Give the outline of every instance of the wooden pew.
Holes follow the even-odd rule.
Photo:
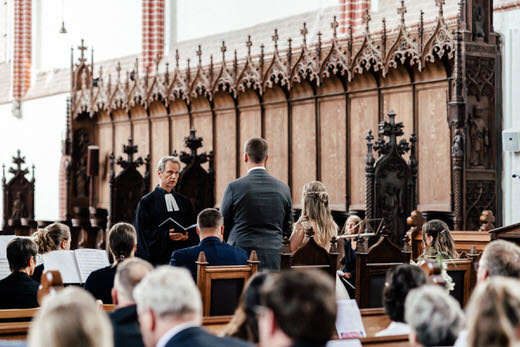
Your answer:
[[[0,340],[25,340],[27,336],[32,320],[39,310],[39,308],[32,308],[30,309],[10,309],[0,310]],[[115,305],[109,304],[103,304],[101,308],[108,313],[115,309]]]

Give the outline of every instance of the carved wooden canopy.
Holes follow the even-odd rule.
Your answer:
[[[203,66],[201,61],[202,49],[199,45],[197,52],[198,62],[195,68],[190,67],[188,58],[188,68],[181,70],[179,66],[179,54],[175,54],[175,69],[171,72],[167,62],[165,72],[159,73],[159,61],[156,61],[155,75],[140,75],[137,61],[134,70],[123,81],[120,65],[114,78],[110,74],[107,81],[101,68],[93,83],[89,83],[92,74],[93,66],[86,65],[83,58],[73,74],[73,115],[87,114],[92,116],[102,110],[109,112],[119,108],[128,109],[136,105],[146,107],[156,100],[166,104],[176,99],[181,99],[189,104],[192,99],[202,95],[212,100],[215,93],[222,91],[228,92],[234,96],[249,89],[253,89],[261,96],[266,88],[278,85],[288,90],[303,80],[307,80],[319,86],[322,79],[335,75],[346,76],[349,82],[357,76],[370,71],[381,71],[384,77],[392,69],[406,62],[417,67],[421,71],[425,64],[441,59],[453,59],[455,46],[453,30],[457,27],[455,21],[448,22],[443,15],[443,1],[439,5],[439,14],[436,21],[429,25],[424,25],[421,12],[418,27],[407,28],[404,18],[404,11],[401,11],[401,20],[399,26],[392,34],[388,33],[384,19],[382,32],[375,34],[370,32],[370,16],[367,11],[364,17],[365,30],[363,35],[355,39],[351,29],[346,39],[338,39],[337,34],[338,23],[335,16],[331,25],[334,34],[327,43],[322,42],[320,33],[318,33],[318,42],[311,45],[307,43],[307,28],[304,22],[301,32],[302,38],[300,47],[294,47],[290,38],[287,50],[282,51],[278,50],[278,33],[276,29],[273,36],[274,50],[271,54],[265,54],[262,44],[260,56],[251,56],[252,42],[249,35],[246,45],[248,53],[244,59],[238,59],[236,53],[231,61],[226,61],[227,46],[222,42],[222,57],[220,63],[214,63],[212,55],[209,66]]]

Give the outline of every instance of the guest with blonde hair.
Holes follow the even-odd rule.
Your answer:
[[[496,346],[509,346],[518,345],[519,339],[518,333],[520,328],[520,281],[510,278],[497,276],[491,277],[478,285],[473,292],[467,310],[467,326],[468,330],[467,341],[467,346],[473,347]]]
[[[311,181],[304,185],[302,196],[302,212],[300,218],[293,224],[293,231],[290,240],[290,250],[293,252],[303,245],[307,237],[305,233],[307,229],[312,227],[314,231],[314,240],[322,247],[329,251],[330,247],[330,241],[333,236],[337,237],[338,226],[333,219],[329,205],[329,196],[326,188],[324,184],[318,181]]]
[[[436,219],[428,222],[423,225],[422,229],[423,247],[423,257],[434,257],[439,254],[444,258],[458,258],[459,256],[455,249],[454,242],[447,224],[440,220]]]
[[[105,312],[100,309],[92,296],[82,289],[75,287],[68,287],[46,297],[43,301],[42,307],[30,326],[28,338],[28,346],[33,347],[45,347],[49,346],[58,347],[113,347],[112,330],[110,322]]]
[[[355,298],[355,292],[356,262],[357,241],[355,237],[343,239],[343,246],[344,256],[339,259],[342,266],[342,272],[340,275],[344,280],[343,282],[350,298]],[[363,233],[363,226],[361,218],[356,215],[350,215],[346,221],[341,234],[344,235],[353,235]]]
[[[61,250],[70,250],[71,244],[71,235],[69,227],[67,225],[60,223],[52,223],[46,227],[37,230],[33,235],[34,240],[38,247],[38,254],[44,254],[52,251]],[[36,266],[35,270],[31,278],[39,283],[44,269],[43,264],[41,264]]]

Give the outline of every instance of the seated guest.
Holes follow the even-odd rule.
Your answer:
[[[518,280],[504,277],[493,277],[477,286],[472,294],[467,311],[467,324],[468,334],[466,342],[468,346],[476,347],[499,346],[514,346],[518,345],[519,339],[518,333],[520,329],[520,283]]]
[[[410,328],[409,338],[410,342],[413,346],[452,346],[455,342],[464,324],[462,311],[457,301],[442,288],[434,285],[424,285],[409,292],[405,302],[405,320],[408,324]]]
[[[136,248],[137,240],[136,232],[133,226],[128,223],[121,222],[114,225],[109,232],[108,241],[109,249],[114,259],[114,263],[104,268],[92,272],[85,281],[84,288],[92,294],[96,299],[101,300],[105,304],[112,304],[111,291],[113,287],[115,274],[119,263],[126,259],[134,256]]]
[[[153,266],[146,261],[139,258],[132,258],[121,263],[117,268],[112,291],[112,300],[117,309],[110,313],[110,317],[114,332],[114,347],[121,347],[126,346],[131,347],[144,347],[139,327],[136,305],[134,300],[133,291],[135,287],[147,274],[153,270]]]
[[[482,282],[489,277],[496,276],[502,276],[520,279],[520,247],[511,242],[503,240],[497,240],[487,244],[483,251],[478,266],[479,264],[477,275],[478,282]]]
[[[407,264],[402,264],[388,271],[385,284],[383,291],[383,305],[386,313],[391,320],[390,325],[385,329],[376,333],[376,336],[383,336],[409,334],[409,328],[404,319],[404,306],[407,295],[410,290],[421,286],[427,283],[427,278],[423,270],[416,266]]]
[[[454,259],[460,257],[455,249],[454,242],[449,229],[446,223],[440,220],[432,220],[424,224],[422,228],[423,248],[423,257],[435,257],[439,254],[444,258]]]
[[[266,281],[261,292],[261,304],[258,321],[260,346],[278,347],[295,346],[301,347],[308,346],[318,347],[326,345],[327,341],[332,338],[335,331],[336,310],[335,287],[334,283],[328,275],[323,272],[316,270],[312,271],[291,271],[283,272],[278,276],[274,276]]]
[[[238,306],[229,324],[224,329],[221,335],[235,337],[257,344],[259,343],[258,332],[258,322],[256,309],[260,304],[260,292],[262,287],[266,280],[270,276],[270,272],[260,272],[257,273],[249,279],[240,298]]]
[[[356,258],[357,242],[355,238],[346,238],[343,247],[344,251],[344,255],[340,261],[343,266],[342,269],[343,273],[339,275],[346,280],[347,284],[343,282],[351,299],[355,297],[356,262]],[[345,223],[342,234],[351,235],[363,233],[363,226],[360,225],[361,221],[360,216],[352,215],[348,217]]]
[[[38,230],[33,235],[35,241],[38,246],[38,253],[43,254],[57,250],[70,250],[71,242],[71,235],[69,227],[67,225],[60,223],[52,223],[46,227]],[[41,264],[36,266],[32,279],[40,283],[41,276],[44,270],[43,264]]]
[[[300,218],[293,225],[293,231],[290,240],[290,251],[293,252],[303,245],[304,241],[307,239],[306,232],[308,228],[312,227],[314,231],[314,239],[317,244],[329,251],[330,249],[330,241],[333,236],[337,236],[337,226],[332,217],[329,205],[329,197],[325,185],[318,181],[312,181],[304,185],[302,195],[302,210]]]
[[[30,239],[17,237],[10,241],[6,248],[7,257],[11,273],[8,277],[0,281],[0,309],[12,309],[31,308],[38,307],[37,295],[39,283],[30,278],[34,271],[36,264],[37,246],[35,242]]]
[[[91,295],[82,289],[77,287],[69,287],[48,296],[44,299],[39,313],[34,319],[29,329],[28,344],[29,347],[74,347],[78,346],[85,347],[113,347],[112,329],[106,313],[100,309]]]
[[[196,282],[197,268],[196,261],[201,251],[205,252],[206,259],[210,266],[227,265],[247,265],[248,256],[246,251],[222,242],[223,232],[224,228],[223,223],[223,216],[218,210],[211,208],[207,208],[199,213],[197,220],[197,232],[201,240],[199,245],[186,248],[174,251],[170,261],[170,265],[175,266],[181,266],[187,268],[191,273]]]
[[[186,269],[162,266],[152,271],[136,286],[134,293],[144,345],[148,347],[161,346],[167,347],[180,346],[198,347],[213,346],[231,347],[252,346],[245,342],[229,338],[222,338],[212,335],[200,327],[202,319],[202,304],[199,291],[190,274]]]

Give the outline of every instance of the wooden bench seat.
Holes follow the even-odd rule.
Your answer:
[[[0,310],[0,340],[25,340],[33,318],[39,310],[39,308],[33,308],[29,309],[8,309]],[[115,305],[109,304],[103,304],[102,309],[107,313],[112,311],[115,309]]]

